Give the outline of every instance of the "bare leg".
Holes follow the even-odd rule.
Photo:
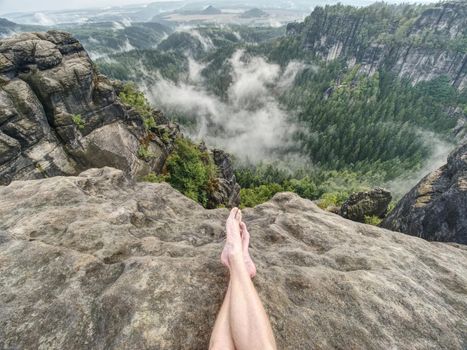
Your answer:
[[[230,308],[231,288],[231,284],[229,280],[229,284],[222,306],[216,319],[210,341],[210,349],[217,349],[221,350],[228,349],[235,349],[230,328]],[[225,266],[229,267],[229,262],[228,257],[230,251],[237,251],[242,252],[242,244],[240,230],[239,220],[241,220],[241,213],[239,209],[235,208],[231,210],[231,211],[226,223],[226,243],[221,255],[221,261]]]
[[[234,254],[229,255],[231,279],[230,314],[230,324],[232,337],[234,341],[235,347],[239,350],[271,350],[276,349],[275,341],[269,320],[248,273],[242,255]]]
[[[249,251],[249,247],[250,235],[245,223],[242,221],[241,223],[240,221],[240,226],[242,241],[242,249],[245,265],[250,277],[252,278],[255,277],[256,273],[256,267],[250,256]]]
[[[229,310],[231,334],[236,350],[275,350],[276,346],[271,326],[266,313],[259,297],[250,278],[250,274],[245,263],[244,253],[241,234],[241,211],[235,208],[231,212],[226,224],[227,232],[227,241],[223,253],[223,259],[227,258],[230,271],[230,308]],[[246,226],[243,227],[246,232]]]
[[[229,285],[222,305],[218,315],[215,322],[210,341],[209,350],[235,350],[235,348],[231,334],[230,329],[230,320],[229,312],[230,304],[231,286],[229,281]]]

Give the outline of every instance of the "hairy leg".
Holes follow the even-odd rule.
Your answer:
[[[235,348],[230,329],[230,321],[229,311],[230,307],[231,285],[229,281],[229,285],[222,305],[218,315],[215,322],[213,330],[211,335],[209,347],[210,350],[235,350]]]

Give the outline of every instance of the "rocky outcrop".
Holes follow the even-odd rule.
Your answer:
[[[214,162],[218,168],[220,173],[219,180],[219,190],[214,194],[210,200],[214,203],[226,203],[228,207],[238,206],[240,202],[240,187],[236,180],[231,160],[229,154],[221,150],[217,149],[212,149],[212,155]]]
[[[391,201],[392,197],[390,192],[381,188],[375,188],[369,191],[353,193],[349,197],[343,204],[340,210],[340,215],[353,221],[364,222],[366,216],[375,216],[382,218],[386,214],[388,206]]]
[[[50,31],[46,33],[25,33],[0,41],[0,184],[7,184],[14,179],[30,179],[62,175],[75,175],[84,170],[93,167],[111,166],[122,170],[130,177],[139,178],[151,172],[160,173],[167,158],[174,146],[174,139],[181,136],[178,127],[157,111],[151,111],[156,126],[144,127],[144,117],[133,108],[121,102],[117,95],[122,85],[109,81],[106,77],[97,73],[92,62],[80,43],[66,32]],[[220,204],[228,205],[231,197],[238,196],[238,188],[232,185],[219,189]],[[142,157],[141,147],[151,157]],[[236,182],[234,177],[218,181]],[[237,192],[225,192],[232,189]]]
[[[170,151],[170,142],[165,144],[159,138],[147,145],[154,156],[150,161],[139,159],[137,154],[142,141],[146,136],[142,117],[120,102],[110,81],[96,72],[90,59],[79,42],[66,33],[51,31],[46,33],[25,33],[0,41],[0,67],[1,79],[0,102],[0,139],[2,140],[0,168],[0,183],[5,184],[15,179],[29,179],[49,176],[76,174],[90,167],[112,166],[123,170],[131,176],[142,176],[151,171],[158,171]],[[173,125],[165,124],[171,136],[176,136],[176,129]]]
[[[228,209],[207,210],[174,190],[168,184],[132,183],[119,169],[89,169],[77,177],[60,177],[14,182],[0,188],[0,349],[207,349],[209,336],[227,286],[228,274],[219,261],[224,235],[224,223]],[[464,349],[467,342],[467,250],[462,246],[430,242],[414,237],[351,221],[321,210],[311,202],[290,193],[279,193],[269,202],[243,212],[252,237],[251,250],[258,268],[258,274],[254,282],[269,314],[280,349]]]
[[[316,7],[303,23],[292,23],[287,26],[287,32],[289,36],[297,38],[304,49],[313,52],[316,56],[328,61],[343,57],[351,68],[358,63],[360,73],[372,74],[382,67],[394,72],[401,78],[407,78],[415,82],[429,80],[442,76],[447,76],[453,86],[461,90],[467,87],[467,53],[458,45],[463,45],[467,31],[467,6],[465,1],[450,1],[430,6],[417,15],[418,8],[405,9],[387,5],[376,4],[366,8],[345,7],[341,5],[323,7]]]
[[[383,227],[393,230],[402,232],[429,240],[460,243],[467,244],[467,143],[449,154],[447,164],[424,177],[413,189],[402,198],[395,208],[382,223]]]

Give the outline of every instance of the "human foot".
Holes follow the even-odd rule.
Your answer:
[[[240,222],[240,229],[242,240],[242,248],[244,260],[246,267],[247,271],[252,279],[256,274],[256,267],[250,256],[249,251],[249,245],[250,235],[244,222]]]
[[[230,268],[229,259],[230,256],[238,255],[242,255],[242,239],[240,231],[240,223],[242,218],[240,209],[236,208],[233,208],[230,213],[229,217],[227,218],[226,225],[226,242],[223,250],[221,256],[221,262],[226,266]]]

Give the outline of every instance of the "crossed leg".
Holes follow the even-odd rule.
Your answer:
[[[226,244],[221,256],[221,260],[230,270],[230,280],[225,297],[214,326],[210,342],[210,349],[265,350],[275,350],[276,346],[272,329],[265,311],[251,279],[256,273],[256,269],[248,253],[249,234],[245,225],[241,220],[241,210],[233,208],[225,225],[227,230]]]
[[[229,313],[230,306],[231,286],[230,281],[228,286],[224,300],[215,322],[210,341],[209,349],[213,349],[234,350],[235,348],[231,333],[230,326],[230,311]]]

